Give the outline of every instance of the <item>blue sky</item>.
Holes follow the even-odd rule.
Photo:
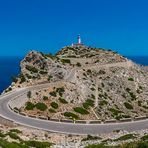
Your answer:
[[[148,0],[79,0],[12,0],[1,0],[0,3],[0,56],[7,55],[19,55],[23,56],[30,50],[37,50],[48,53],[49,52],[54,53],[62,47],[67,45],[71,45],[72,42],[76,42],[77,34],[81,34],[82,40],[86,45],[90,45],[96,47],[101,47],[114,50],[124,55],[148,55],[148,10],[147,8],[148,4]]]

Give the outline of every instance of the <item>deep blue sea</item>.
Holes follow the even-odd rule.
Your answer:
[[[19,74],[20,70],[20,62],[22,59],[22,57],[0,57],[0,93],[5,89],[11,84],[11,77],[13,76],[17,76]],[[147,65],[148,67],[148,56],[146,57],[147,56],[143,57],[145,56],[142,57],[135,56],[131,57],[127,57],[132,60],[138,64]]]
[[[0,93],[5,89],[11,84],[12,76],[17,76],[19,74],[20,70],[20,61],[23,59],[20,57],[13,57],[9,56],[11,57],[0,57]]]

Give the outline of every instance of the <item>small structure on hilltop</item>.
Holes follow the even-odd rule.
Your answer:
[[[81,42],[81,36],[79,34],[77,38],[78,42],[74,44],[72,42],[72,47],[77,46],[85,45]]]

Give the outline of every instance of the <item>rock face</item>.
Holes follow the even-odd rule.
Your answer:
[[[57,118],[72,118],[72,116],[78,117],[80,119],[110,119],[114,118],[116,119],[127,118],[137,116],[143,116],[148,114],[148,73],[147,69],[141,66],[137,65],[131,61],[116,53],[110,50],[106,50],[102,49],[83,46],[67,46],[61,50],[54,56],[47,54],[47,55],[35,51],[31,51],[21,62],[21,73],[13,87],[21,87],[25,86],[38,84],[43,83],[55,83],[55,87],[49,88],[40,92],[36,93],[32,93],[32,98],[30,101],[33,103],[41,102],[47,105],[47,108],[51,111],[41,111],[40,114],[44,114],[46,116]],[[38,110],[34,107],[33,111],[27,111],[33,114],[37,114]],[[26,108],[22,106],[22,111],[26,112]],[[57,105],[53,105],[53,102],[59,105],[55,107]],[[75,115],[69,115],[68,113],[71,113]],[[46,97],[48,99],[42,99]]]

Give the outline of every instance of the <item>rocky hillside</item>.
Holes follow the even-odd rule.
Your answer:
[[[38,92],[33,91],[28,93],[28,101],[25,106],[24,106],[19,110],[28,114],[47,116],[51,118],[59,118],[63,119],[67,118],[84,119],[94,120],[99,119],[103,120],[110,119],[119,119],[139,116],[143,116],[148,114],[148,71],[144,68],[136,64],[113,51],[83,46],[68,46],[63,48],[54,56],[47,54],[40,53],[35,51],[31,51],[21,62],[21,74],[16,78],[14,78],[14,82],[11,87],[13,88],[39,84],[44,83],[50,83],[53,85],[46,89],[42,90]]]

